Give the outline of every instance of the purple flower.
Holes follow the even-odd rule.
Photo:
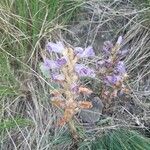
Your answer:
[[[120,45],[122,43],[123,37],[121,36],[119,36],[117,41],[116,44]]]
[[[84,51],[81,47],[76,47],[75,50],[75,54],[80,58],[94,57],[95,55],[95,53],[92,47],[90,46],[87,47],[87,49],[86,47]]]
[[[121,51],[122,50],[118,51],[117,55],[119,59],[119,60],[123,58],[127,55],[129,51],[126,49],[123,50]]]
[[[105,62],[104,60],[101,60],[97,62],[98,65],[103,66],[104,66]]]
[[[99,69],[99,66],[100,68],[105,67],[105,61],[103,60],[99,60],[101,61],[97,61],[96,64],[96,68]]]
[[[56,61],[48,59],[49,58],[45,58],[44,60],[43,67],[48,70],[50,69],[54,69],[59,67]]]
[[[73,93],[77,93],[79,89],[79,86],[75,83],[74,82],[71,86],[71,90]]]
[[[65,48],[62,42],[58,41],[60,42],[52,43],[54,42],[48,42],[46,46],[46,48],[49,52],[53,52],[51,51],[58,53],[62,53]]]
[[[106,68],[104,69],[109,68],[112,66],[111,63],[110,63],[106,60],[99,60],[101,61],[97,61],[96,64],[96,68],[99,69],[103,69]]]
[[[113,64],[110,59],[105,59],[97,62],[97,66],[102,67],[104,67],[109,68],[113,66]]]
[[[91,46],[87,46],[89,47],[85,48],[84,52],[83,52],[81,57],[94,57],[95,55],[95,53],[92,47]]]
[[[104,82],[108,85],[114,85],[120,81],[121,81],[121,77],[116,75],[109,75],[111,76],[106,76],[104,80]]]
[[[56,60],[56,61],[48,59],[49,58],[45,58],[44,61],[43,66],[46,70],[59,68],[66,64],[67,62],[67,60],[63,57]]]
[[[113,47],[113,45],[111,41],[105,41],[103,46],[102,51],[103,52],[105,56],[109,56],[111,54],[111,50]]]
[[[62,74],[52,74],[52,80],[57,81],[64,81],[65,80],[65,76]]]
[[[83,64],[76,64],[75,66],[75,70],[79,76],[84,77],[84,76],[95,77],[95,74],[94,70],[93,70],[89,68]]]
[[[62,58],[58,58],[56,61],[58,66],[60,67],[64,66],[67,62],[67,59],[63,57]]]
[[[115,72],[119,74],[125,74],[126,72],[126,70],[125,65],[123,61],[119,61],[116,66],[115,68]]]
[[[84,50],[83,49],[82,47],[75,47],[74,50],[75,55],[77,55],[77,56],[82,54]]]
[[[108,60],[105,60],[105,64],[104,64],[106,68],[109,68],[113,66],[113,64],[111,60],[110,59],[106,59]]]

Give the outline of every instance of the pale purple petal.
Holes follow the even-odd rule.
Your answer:
[[[90,46],[89,46],[86,48],[85,49],[81,54],[81,50],[80,53],[79,52],[77,56],[81,58],[83,58],[94,57],[95,55],[95,53],[92,47]]]
[[[94,57],[95,55],[95,53],[92,47],[93,46],[87,46],[89,47],[85,48],[84,52],[82,53],[83,57]]]
[[[77,56],[82,54],[84,50],[83,49],[82,47],[75,47],[74,50],[75,55],[77,55]]]
[[[76,64],[75,66],[75,70],[78,74],[79,76],[82,72],[83,75],[84,71],[86,74],[87,71],[86,66],[83,64]],[[82,75],[81,74],[81,76],[82,76]]]
[[[94,70],[93,70],[89,68],[83,64],[76,64],[75,66],[75,70],[79,76],[83,77],[86,76],[91,77],[95,77],[95,73]]]
[[[97,62],[98,64],[98,65],[102,66],[106,63],[105,62],[104,60],[101,60]]]
[[[108,59],[106,60],[105,61],[105,67],[108,68],[112,67],[113,65],[113,64],[111,60],[112,59]]]
[[[115,71],[119,74],[125,74],[126,72],[126,70],[125,65],[123,61],[119,61],[116,66],[115,69]]]
[[[109,75],[111,76],[106,76],[104,80],[104,82],[108,85],[114,85],[120,81],[121,81],[121,77],[116,75]]]
[[[79,91],[79,87],[78,84],[75,83],[71,85],[71,90],[73,93],[77,93]]]
[[[65,49],[63,43],[61,42],[52,43],[54,42],[48,42],[46,46],[46,49],[50,52],[62,53],[64,50]]]
[[[67,62],[67,59],[64,57],[60,58],[56,60],[58,66],[60,67],[64,66]]]
[[[105,61],[103,60],[99,60],[101,61],[97,61],[96,64],[96,68],[103,67],[105,67]]]
[[[119,59],[119,60],[125,57],[129,52],[127,49],[122,50],[118,51],[117,55]]]
[[[113,47],[113,45],[111,41],[105,41],[103,47],[102,48],[102,52],[103,52],[105,56],[109,56],[111,53],[111,51]]]
[[[65,76],[62,74],[52,74],[52,80],[57,81],[64,81],[65,80]]]
[[[50,70],[50,66],[47,62],[42,64],[42,68],[44,68],[44,70]]]
[[[122,43],[123,37],[121,36],[119,36],[117,41],[116,44],[120,45]]]
[[[45,69],[47,68],[48,69],[54,69],[59,67],[57,64],[57,62],[53,60],[51,60],[47,58],[44,59],[44,64],[42,65],[46,68]]]

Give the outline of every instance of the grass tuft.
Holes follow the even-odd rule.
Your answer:
[[[150,144],[150,139],[147,139],[142,136],[134,131],[123,130],[118,129],[120,130],[109,131],[111,132],[106,133],[102,136],[99,138],[97,138],[91,142],[86,142],[78,149],[83,150],[81,149],[88,150],[105,150],[103,149],[112,150],[149,150]]]

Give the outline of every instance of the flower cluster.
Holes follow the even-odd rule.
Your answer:
[[[56,59],[57,60],[51,60],[47,58],[44,58],[44,63],[42,64],[42,68],[46,69],[44,70],[50,70],[50,68],[52,73],[51,76],[54,81],[55,80],[65,80],[64,76],[63,74],[59,74],[61,70],[62,67],[69,63],[69,58],[65,55],[67,49],[62,42],[58,42],[54,43],[53,42],[49,42],[48,44],[47,42],[46,48],[48,52],[53,52],[57,53],[61,55],[61,57]],[[75,47],[73,52],[74,54],[73,58],[74,57],[75,57],[79,60],[81,58],[86,58],[95,56],[95,54],[92,47],[90,46],[84,49],[80,47]],[[75,63],[74,70],[77,74],[78,76],[83,77],[87,76],[90,77],[95,77],[95,73],[94,70],[83,64]],[[57,72],[56,70],[57,68]]]
[[[115,47],[112,42],[108,41],[104,42],[103,48],[102,51],[103,55],[103,59],[97,62],[97,66],[100,68],[99,71],[100,74],[104,83],[102,96],[107,99],[111,99],[119,94],[124,93],[126,89],[124,83],[124,82],[127,78],[128,77],[124,61],[121,60],[126,56],[126,55],[128,51],[126,50],[120,50],[120,46],[122,41],[122,36],[120,36],[117,41],[115,45]]]
[[[87,91],[88,92],[90,91],[84,87],[80,86],[79,85],[79,78],[82,77],[95,77],[95,71],[84,64],[78,62],[82,58],[87,58],[95,56],[94,49],[90,46],[84,49],[80,47],[75,47],[74,49],[66,46],[61,42],[57,42],[55,43],[51,42],[47,42],[46,49],[49,53],[53,53],[57,54],[57,58],[52,60],[46,57],[44,57],[44,61],[41,65],[41,68],[42,72],[47,72],[47,74],[46,75],[50,77],[53,81],[58,83],[60,85],[61,89],[57,89],[57,93],[56,96],[52,97],[52,103],[56,106],[63,109],[64,110],[64,114],[62,119],[60,120],[60,124],[63,124],[70,121],[78,109],[88,108],[92,107],[92,106],[91,102],[83,101],[76,101],[76,99],[79,93]],[[65,101],[63,97],[63,96],[65,96]]]

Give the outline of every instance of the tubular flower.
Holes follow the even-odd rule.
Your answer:
[[[95,55],[95,53],[92,47],[90,46],[87,47],[87,49],[86,47],[84,51],[83,48],[79,47],[76,47],[75,49],[75,53],[77,57],[82,58],[94,57]]]
[[[95,73],[94,70],[93,70],[89,68],[83,64],[76,64],[75,66],[75,70],[77,74],[81,77],[85,77],[86,76],[91,77],[95,77]]]
[[[102,67],[100,68],[104,67],[106,68],[110,68],[114,65],[113,64],[110,59],[104,59],[106,60],[102,60],[97,62],[97,66]]]
[[[95,56],[95,53],[92,47],[93,46],[88,46],[88,47],[84,49],[80,47],[75,47],[74,50],[75,55],[80,58],[86,58]],[[65,49],[65,48],[62,42],[58,41],[60,42],[52,43],[54,42],[48,42],[46,46],[46,48],[49,52],[53,52],[60,53],[62,54]]]
[[[67,62],[67,58],[63,57],[59,58],[56,60],[58,66],[60,67],[64,66]]]
[[[106,76],[105,80],[104,80],[107,85],[111,85],[111,86],[115,85],[121,81],[121,77],[116,75],[109,75],[111,76]]]
[[[62,53],[65,49],[65,48],[62,42],[58,41],[60,42],[52,43],[54,42],[48,42],[46,46],[46,49],[50,52]]]
[[[43,65],[45,69],[50,70],[48,69],[52,69],[59,68],[59,66],[56,61],[48,59],[49,58],[45,58],[44,61]]]
[[[79,88],[78,84],[74,83],[70,86],[72,87],[70,88],[73,93],[78,93],[79,89]]]
[[[127,49],[123,49],[125,50],[120,51],[119,50],[117,54],[118,58],[122,59],[123,58],[127,55],[129,51]]]
[[[84,51],[82,47],[75,47],[74,50],[75,55],[77,55],[77,56],[82,54]]]
[[[104,56],[109,56],[111,54],[111,50],[113,47],[113,45],[111,41],[105,41],[103,46],[102,51],[104,54]]]
[[[121,75],[125,74],[126,72],[125,65],[123,61],[119,61],[116,66],[115,69],[116,73],[120,74]]]
[[[52,74],[52,79],[55,81],[64,81],[65,80],[65,76],[62,74]]]

